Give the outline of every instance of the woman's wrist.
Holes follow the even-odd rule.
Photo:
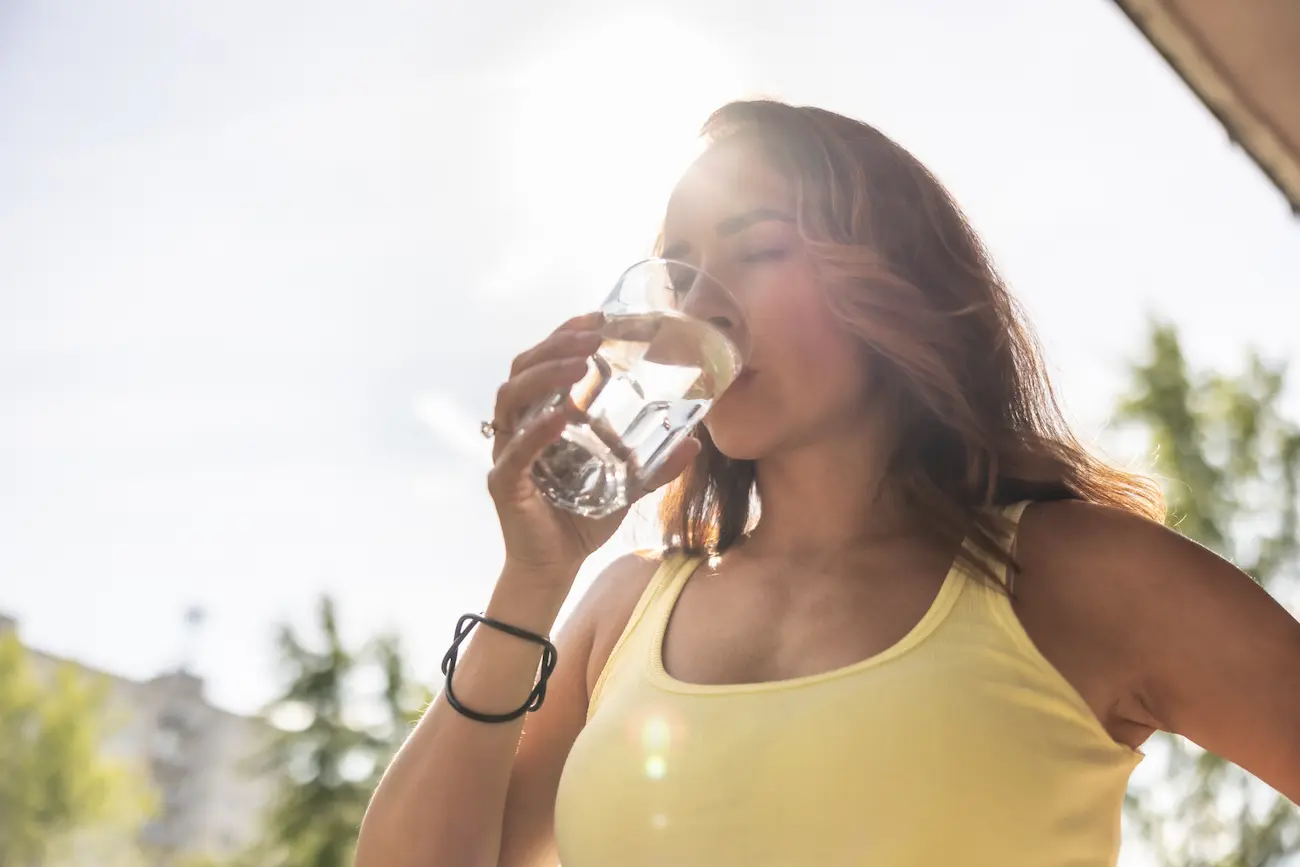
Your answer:
[[[469,613],[458,620],[453,643],[443,658],[441,669],[446,679],[443,695],[450,706],[464,717],[483,723],[506,723],[518,719],[527,713],[539,709],[544,701],[547,682],[554,671],[558,658],[558,653],[553,643],[544,637],[487,616]],[[475,628],[495,630],[525,642],[533,644],[542,649],[538,678],[526,701],[511,709],[487,711],[474,708],[463,703],[454,691],[454,680],[462,646],[471,633]],[[519,650],[516,646],[512,655],[516,655]]]
[[[537,570],[508,564],[501,573],[485,613],[489,617],[544,636],[549,635],[561,609],[568,596],[577,573],[578,567]]]

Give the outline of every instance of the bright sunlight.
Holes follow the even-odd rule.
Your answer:
[[[558,268],[599,282],[573,289],[575,301],[593,302],[622,267],[648,253],[671,186],[696,153],[698,128],[714,108],[741,95],[737,70],[721,48],[657,15],[643,12],[610,20],[574,34],[523,67],[520,84],[525,94],[517,117],[513,170],[519,210],[529,224],[529,243],[510,251],[488,287],[495,293],[509,295],[537,288],[536,281]],[[648,52],[643,46],[663,46],[663,52]]]

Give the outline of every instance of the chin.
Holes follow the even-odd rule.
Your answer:
[[[733,460],[755,460],[765,452],[764,444],[771,439],[772,432],[770,426],[774,420],[770,405],[764,407],[764,402],[756,399],[744,379],[738,381],[717,400],[703,422],[713,443],[723,455]]]
[[[761,423],[747,423],[742,419],[731,417],[727,414],[710,413],[704,424],[714,445],[724,456],[733,460],[755,460],[766,453],[765,443],[769,438]]]
[[[714,444],[718,451],[727,458],[736,461],[758,460],[762,450],[756,447],[754,443],[730,441],[725,439],[720,441],[715,434],[711,433]]]

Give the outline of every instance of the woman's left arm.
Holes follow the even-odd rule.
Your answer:
[[[1160,525],[1114,509],[1071,502],[1055,538],[1068,539],[1064,547],[1081,553],[1074,566],[1095,581],[1093,599],[1107,597],[1108,634],[1120,640],[1132,664],[1134,696],[1162,729],[1181,735],[1247,770],[1295,802],[1300,802],[1300,622],[1242,571],[1209,550]]]

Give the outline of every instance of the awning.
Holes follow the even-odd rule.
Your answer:
[[[1243,148],[1288,199],[1293,212],[1300,216],[1300,0],[1114,0],[1224,126],[1232,140]]]

